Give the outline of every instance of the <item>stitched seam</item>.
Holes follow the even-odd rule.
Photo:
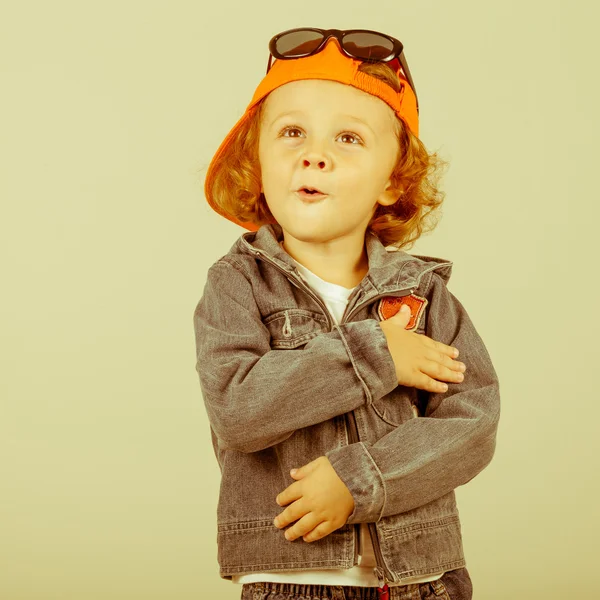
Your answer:
[[[403,261],[400,268],[398,272],[398,275],[393,285],[394,288],[397,287],[400,280],[401,276],[407,265],[409,261]]]
[[[249,274],[245,270],[244,266],[234,258],[231,256],[225,256],[227,257],[222,257],[213,265],[215,266],[220,265],[224,265],[223,264],[235,269],[243,274],[248,278]]]
[[[290,317],[300,317],[298,318],[306,317],[307,320],[311,320],[317,321],[324,324],[327,324],[327,320],[322,316],[312,311],[296,308],[292,308],[279,311],[271,314],[263,319],[263,322],[266,324],[279,319],[285,319],[285,312],[289,313]]]
[[[420,282],[423,277],[429,273],[431,274],[429,280],[430,285],[434,274],[435,270],[445,267],[452,266],[454,262],[450,262],[446,262],[434,265],[421,272],[418,277],[416,283],[417,283],[417,287],[420,286]]]
[[[434,270],[430,271],[426,286],[426,291],[424,294],[424,296],[428,297],[431,290],[432,285],[434,276]]]
[[[271,562],[251,564],[233,565],[227,565],[226,569],[222,569],[222,573],[227,573],[236,574],[243,571],[261,571],[266,569],[271,570],[288,570],[290,565],[298,565],[303,568],[320,565],[333,565],[334,567],[338,567],[343,564],[339,559],[331,559],[327,560],[320,560],[302,561],[296,560],[280,563]]]
[[[383,537],[388,538],[392,538],[409,533],[419,532],[428,530],[445,529],[458,523],[459,523],[459,518],[458,513],[437,519],[427,521],[423,521],[406,526],[392,527],[386,526],[382,527],[383,533]]]
[[[380,470],[367,448],[364,442],[360,442],[361,445],[364,451],[367,455],[374,467],[380,478],[381,484],[383,491],[383,501],[381,510],[377,520],[378,522],[382,518],[386,504],[387,499],[387,495],[386,490],[385,481],[382,474]]]
[[[303,334],[291,340],[285,339],[275,340],[277,339],[272,339],[272,347],[293,348],[300,345],[304,344],[311,339],[318,336],[320,332],[312,332],[314,333]]]
[[[377,402],[372,402],[371,407],[374,411],[379,417],[380,419],[389,424],[396,427],[401,425],[403,423],[397,423],[392,421],[387,418],[386,419],[385,412],[381,413],[377,407]]]
[[[290,565],[304,569],[323,564],[327,564],[339,568],[344,568],[344,562],[338,559],[332,559],[327,561],[300,561],[296,560],[285,563],[261,563],[257,564],[227,565],[226,568],[221,568],[220,573],[226,575],[233,575],[243,572],[271,570],[289,570]],[[401,578],[422,575],[428,575],[434,572],[445,571],[463,567],[466,563],[464,557],[459,560],[437,564],[430,567],[405,571],[400,573]]]

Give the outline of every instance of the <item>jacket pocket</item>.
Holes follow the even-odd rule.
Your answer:
[[[304,345],[311,339],[320,334],[328,330],[328,323],[325,316],[313,311],[295,308],[297,309],[285,309],[271,314],[263,318],[263,322],[268,329],[271,337],[270,344],[272,349],[288,349],[297,348]]]

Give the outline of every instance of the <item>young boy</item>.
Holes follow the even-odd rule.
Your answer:
[[[208,271],[205,289],[194,313],[198,370],[216,456],[222,473],[218,510],[218,555],[221,576],[242,585],[242,598],[472,598],[472,587],[463,553],[459,516],[453,491],[483,470],[493,457],[500,407],[498,379],[488,353],[463,306],[446,287],[453,263],[438,258],[412,255],[402,250],[423,232],[426,215],[441,204],[441,195],[428,177],[435,163],[418,138],[418,103],[400,41],[375,31],[298,28],[274,36],[269,48],[276,61],[257,88],[253,100],[214,156],[204,184],[208,202],[218,213],[248,229]]]

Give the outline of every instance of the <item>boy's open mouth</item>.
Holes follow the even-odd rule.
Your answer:
[[[311,185],[301,185],[295,190],[298,192],[311,193],[315,194],[316,193],[327,194],[320,189]]]
[[[296,193],[301,199],[310,201],[314,201],[319,200],[327,196],[327,194],[323,193],[318,190],[311,188],[300,188]]]

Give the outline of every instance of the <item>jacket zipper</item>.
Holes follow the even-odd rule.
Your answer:
[[[376,566],[372,569],[379,582],[378,593],[378,600],[389,600],[389,587],[387,581],[394,579],[386,575],[391,575],[387,569],[385,563],[381,550],[375,523],[368,522],[367,524],[375,556]],[[354,412],[345,413],[347,427],[350,434],[351,443],[358,443],[360,440]],[[382,297],[388,296],[401,297],[411,294],[415,288],[407,289],[399,292],[391,292],[380,294],[367,300],[369,304]],[[362,303],[355,306],[348,314],[343,316],[340,324],[347,322],[353,314],[363,307],[367,303]],[[360,534],[360,525],[356,525],[357,534]],[[356,551],[355,553],[355,564],[356,562]]]
[[[376,561],[376,565],[373,569],[376,576],[380,584],[378,588],[378,600],[389,600],[389,587],[387,583],[390,578],[386,577],[386,568],[384,559],[381,550],[379,540],[377,535],[375,523],[367,523],[367,524],[373,547]],[[350,422],[349,428],[351,443],[355,443],[359,442],[358,429],[353,411],[344,414],[348,423]]]

